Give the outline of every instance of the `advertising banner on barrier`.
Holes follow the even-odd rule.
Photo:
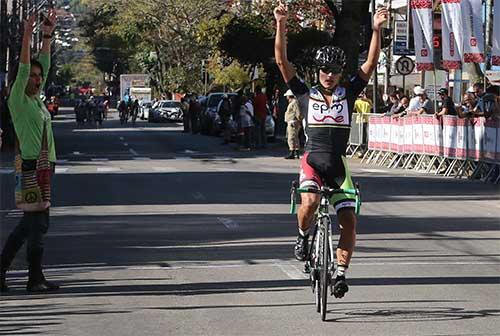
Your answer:
[[[405,131],[404,122],[404,118],[399,118],[397,119],[398,127],[399,138],[398,147],[397,145],[398,151],[397,149],[398,154],[404,154],[405,144],[404,146],[405,140],[404,142],[405,136]]]
[[[455,157],[458,159],[466,159],[467,157],[467,131],[468,131],[467,127],[469,123],[469,119],[465,119],[461,118],[457,120],[457,130],[456,135],[457,139],[456,146],[456,150]]]
[[[463,32],[464,34],[463,41],[464,63],[480,63],[484,62],[484,35],[482,19],[482,0],[461,0],[462,26]]]
[[[390,149],[390,145],[391,125],[391,117],[383,117],[382,126],[381,124],[382,138],[382,150],[387,151]]]
[[[456,153],[457,135],[457,118],[453,116],[446,116],[446,115],[442,117],[443,123],[443,153],[444,157],[451,158],[455,158]]]
[[[449,158],[496,161],[500,163],[500,121],[482,118],[466,119],[461,119],[454,116],[443,116],[442,121],[432,116],[424,116],[393,119],[389,117],[370,116],[369,131],[370,136],[368,146],[369,150],[379,150],[395,152],[399,154],[423,154],[441,156]]]
[[[441,9],[442,17],[442,47],[443,67],[448,70],[461,68],[462,48],[462,43],[463,39],[461,17],[460,0],[441,0],[442,5]]]
[[[429,155],[439,155],[439,142],[437,139],[437,133],[435,127],[436,122],[440,128],[439,121],[433,116],[422,116],[421,119],[423,135],[423,153]]]
[[[380,141],[377,135],[378,135],[378,127],[380,119],[381,119],[380,116],[370,115],[369,118],[369,125],[368,134],[369,132],[368,149],[371,150],[375,150],[379,149],[380,145],[379,146]]]
[[[399,120],[400,118],[395,119],[391,118],[390,122],[391,126],[390,143],[389,150],[393,152],[398,152],[399,148],[398,149],[399,137]]]
[[[433,47],[432,36],[433,38],[432,29],[433,29],[432,12],[433,0],[411,0],[411,4],[414,36],[416,61],[418,71],[426,71],[433,70]]]
[[[480,155],[482,148],[482,139],[484,132],[484,118],[475,118],[470,120],[468,127],[468,139],[467,143],[468,153],[467,157],[470,159],[476,160],[480,159],[481,155]]]
[[[412,118],[403,118],[404,120],[404,152],[407,153],[413,153],[413,122]]]
[[[413,117],[411,117],[413,125],[412,128],[413,132],[413,152],[418,154],[422,154],[423,152],[423,143],[424,145],[423,136],[423,126],[421,122],[421,118],[417,116]]]
[[[489,119],[485,121],[484,126],[483,147],[482,158],[487,160],[494,161],[496,160],[497,151],[496,144],[497,140],[498,124],[498,120],[493,120]]]

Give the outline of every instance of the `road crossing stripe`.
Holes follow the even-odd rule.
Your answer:
[[[91,158],[91,161],[96,162],[104,162],[109,161],[109,158]]]
[[[153,167],[153,171],[160,172],[177,172],[178,170],[177,168],[171,167]]]
[[[66,173],[69,169],[70,168],[62,167],[56,167],[55,170],[56,174]]]
[[[0,174],[10,174],[14,172],[14,169],[8,168],[0,168]]]

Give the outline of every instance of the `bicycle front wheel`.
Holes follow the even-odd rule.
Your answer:
[[[322,256],[320,272],[321,290],[321,299],[320,312],[322,321],[325,321],[327,309],[328,289],[330,285],[330,280],[329,263],[330,259],[329,243],[329,225],[328,221],[324,219],[323,227],[322,242],[322,249],[321,258]]]

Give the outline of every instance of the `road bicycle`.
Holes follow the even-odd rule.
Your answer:
[[[330,295],[333,295],[333,276],[336,270],[335,259],[336,255],[332,240],[332,221],[329,213],[330,199],[336,194],[343,194],[352,195],[355,200],[355,213],[359,214],[361,203],[361,198],[358,184],[352,189],[335,189],[323,186],[319,189],[315,188],[298,188],[298,182],[293,180],[291,191],[291,206],[290,213],[295,214],[298,195],[302,193],[314,193],[320,195],[320,204],[315,214],[314,221],[314,230],[305,263],[304,272],[310,274],[311,286],[315,297],[316,311],[320,313],[322,321],[326,320],[328,290],[330,287]]]

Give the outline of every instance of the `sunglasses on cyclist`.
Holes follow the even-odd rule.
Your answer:
[[[343,68],[340,66],[328,66],[326,67],[321,67],[320,70],[321,71],[326,74],[332,73],[335,74],[339,74],[341,73]]]

